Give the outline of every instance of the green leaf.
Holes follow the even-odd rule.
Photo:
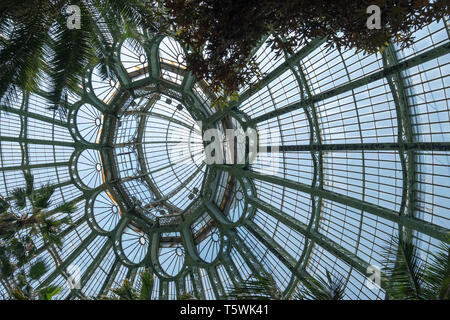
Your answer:
[[[424,277],[426,284],[426,295],[427,299],[431,299],[450,300],[450,243],[441,243],[437,252],[431,254],[431,258],[429,262],[426,267],[426,271]]]
[[[237,102],[239,101],[239,93],[237,92],[233,92],[230,97],[231,102],[232,101]]]
[[[0,198],[0,214],[5,214],[10,207],[9,203],[5,200],[2,198]]]
[[[37,280],[41,278],[48,270],[48,268],[46,264],[43,260],[39,260],[36,262],[30,267],[29,272],[29,277],[34,280]]]
[[[51,87],[50,98],[53,103],[52,109],[62,109],[62,103],[69,90],[76,91],[81,80],[84,75],[86,67],[94,61],[95,51],[91,45],[90,38],[95,36],[95,35],[89,14],[81,14],[81,29],[70,29],[66,27],[67,19],[64,15],[57,16],[53,30],[54,44],[53,48],[54,52],[51,62]],[[82,1],[71,1],[71,5],[79,5],[81,12],[89,12]]]
[[[51,3],[42,1],[38,11],[28,7],[28,14],[20,19],[20,23],[15,23],[14,30],[10,33],[8,41],[5,47],[0,50],[0,79],[0,98],[9,104],[17,99],[17,87],[25,91],[31,91],[37,88],[40,72],[44,63],[44,57],[48,55],[47,49],[46,45],[50,43],[49,29],[51,25],[51,19],[49,19],[54,13]]]
[[[44,288],[40,290],[39,290],[38,294],[39,296],[39,300],[52,300],[53,297],[61,292],[63,290],[59,287],[55,286],[51,286],[49,287]]]
[[[324,270],[326,271],[326,280],[321,277],[317,278],[311,277],[307,277],[303,282],[304,287],[298,290],[295,295],[295,299],[300,300],[343,300],[345,295],[345,280],[343,277],[331,275],[328,270]]]
[[[15,256],[19,262],[24,262],[25,260],[25,248],[22,242],[17,239],[18,238],[13,238],[10,242],[9,251]]]
[[[25,208],[26,206],[26,193],[24,189],[22,188],[16,188],[18,189],[13,190],[12,197],[13,195],[13,201],[14,199],[16,209],[21,210]]]
[[[394,236],[388,246],[384,248],[382,256],[385,257],[383,264],[384,265],[383,272],[385,274],[387,281],[386,280],[387,285],[386,289],[388,294],[391,299],[411,300],[424,299],[423,292],[424,266],[418,256],[416,247],[413,245],[411,237],[404,239],[401,237],[396,237]]]
[[[42,187],[38,190],[32,193],[32,200],[34,208],[37,210],[41,210],[46,209],[50,206],[51,202],[50,199],[55,191],[55,187],[50,185],[47,185]]]
[[[68,202],[58,206],[56,209],[57,212],[60,212],[68,214],[73,214],[77,209],[77,205],[73,202]]]

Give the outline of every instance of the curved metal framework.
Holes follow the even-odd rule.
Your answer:
[[[311,276],[324,275],[326,269],[346,278],[346,297],[350,299],[379,299],[384,297],[384,288],[374,289],[365,285],[369,265],[381,266],[381,250],[399,230],[409,231],[416,240],[424,262],[450,232],[450,129],[449,86],[450,48],[448,23],[432,23],[417,33],[416,43],[406,51],[392,45],[382,54],[364,56],[352,50],[326,52],[323,39],[312,40],[293,55],[276,56],[263,43],[253,51],[260,67],[266,75],[257,87],[241,88],[239,102],[224,110],[210,109],[209,104],[215,97],[205,82],[195,80],[186,68],[183,45],[168,36],[139,33],[124,39],[117,30],[111,29],[110,49],[102,48],[111,58],[114,77],[103,80],[96,66],[89,66],[79,92],[72,92],[68,99],[69,111],[67,115],[46,111],[49,104],[44,82],[39,92],[27,92],[11,107],[0,106],[0,195],[10,196],[13,189],[24,184],[23,172],[33,173],[36,183],[52,183],[58,187],[52,203],[76,201],[79,209],[71,216],[75,224],[61,231],[64,247],[53,253],[43,242],[38,253],[53,267],[37,287],[53,284],[64,288],[59,299],[100,295],[129,277],[139,287],[136,275],[145,267],[155,274],[155,299],[175,299],[187,291],[206,299],[222,298],[237,283],[256,274],[271,273],[287,298]],[[258,147],[268,151],[259,153],[255,162],[239,165],[219,164],[206,166],[202,133],[209,128],[228,129],[255,128],[261,138]],[[74,266],[79,268],[81,289],[70,289],[64,284]],[[0,295],[7,299],[5,289],[0,285]]]

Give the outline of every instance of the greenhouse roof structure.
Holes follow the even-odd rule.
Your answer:
[[[52,285],[62,287],[58,299],[79,299],[101,295],[129,279],[137,289],[140,285],[139,272],[148,268],[154,276],[153,299],[175,299],[186,292],[202,299],[219,299],[225,297],[231,288],[257,274],[271,274],[286,300],[310,277],[324,277],[327,271],[345,279],[345,298],[350,299],[385,299],[385,282],[376,287],[366,284],[371,267],[383,269],[383,249],[399,232],[407,232],[413,237],[424,263],[450,233],[450,57],[449,24],[447,20],[433,23],[415,33],[415,43],[405,50],[391,44],[383,53],[366,55],[353,50],[325,49],[325,39],[313,39],[292,54],[277,55],[262,42],[253,51],[259,66],[265,75],[258,85],[241,87],[238,100],[226,108],[210,107],[217,96],[202,79],[195,79],[186,67],[185,48],[174,35],[145,32],[131,34],[112,31],[99,19],[104,41],[112,48],[111,67],[115,75],[104,80],[98,66],[88,66],[78,92],[72,91],[67,98],[67,112],[52,110],[45,73],[36,92],[20,92],[20,97],[12,105],[0,104],[0,196],[10,199],[14,190],[25,185],[24,173],[31,173],[36,184],[56,186],[50,209],[64,202],[76,202],[78,210],[70,215],[73,224],[61,227],[62,248],[52,248],[38,235],[33,240],[38,253],[26,266],[41,258],[49,267],[45,275],[31,284],[36,288]],[[256,130],[259,154],[252,160],[248,154],[248,143],[238,140],[236,149],[223,148],[227,158],[235,149],[245,156],[243,164],[206,163],[205,131],[217,128],[227,142],[227,130]],[[78,275],[78,287],[71,287],[66,281]],[[8,299],[7,289],[0,282],[0,297]]]

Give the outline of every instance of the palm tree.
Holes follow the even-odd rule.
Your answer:
[[[431,260],[427,263],[423,262],[419,257],[417,248],[414,244],[411,236],[404,234],[400,236],[394,236],[389,244],[384,250],[385,261],[383,270],[386,278],[386,294],[389,299],[414,300],[450,300],[450,240],[441,244],[439,250],[435,253],[431,253]]]
[[[141,288],[139,292],[134,288],[132,283],[129,279],[125,279],[122,286],[109,290],[115,295],[102,295],[95,299],[102,300],[152,300],[152,294],[154,283],[154,279],[152,273],[147,269],[140,273],[141,284],[142,282]]]
[[[22,266],[20,269],[14,263],[9,260],[10,256],[3,251],[0,255],[0,281],[9,294],[10,299],[17,300],[50,300],[61,291],[61,288],[54,286],[45,287],[38,290],[34,289],[30,282],[33,280],[39,280],[42,276],[48,272],[48,267],[44,261],[39,259],[27,267]]]
[[[59,263],[56,258],[57,252],[55,246],[62,247],[62,240],[60,236],[60,227],[71,224],[70,216],[76,209],[76,205],[72,202],[64,203],[49,211],[51,200],[56,188],[50,185],[46,185],[34,189],[34,179],[31,174],[25,173],[25,187],[16,189],[12,193],[12,197],[9,201],[0,197],[0,280],[13,298],[18,299],[49,299],[59,292],[56,287],[49,287],[35,292],[28,280],[36,280],[46,273],[47,268],[44,262],[39,260],[29,267],[29,273],[25,274],[25,265],[35,257],[36,251],[33,240],[34,236],[40,236],[51,255],[55,258],[55,262]],[[63,214],[63,218],[56,219],[53,217]]]
[[[14,287],[10,291],[10,295],[11,299],[18,300],[51,300],[56,295],[61,292],[61,288],[56,286],[50,286],[37,290],[35,290],[29,282],[29,279],[34,280],[38,280],[48,271],[48,267],[46,265],[42,260],[39,260],[29,267],[29,270],[27,275],[23,269],[13,278]]]
[[[59,230],[62,225],[71,223],[70,215],[76,210],[76,205],[72,202],[68,202],[61,205],[52,210],[48,210],[51,204],[51,198],[54,193],[56,188],[50,185],[43,186],[38,189],[34,189],[34,179],[31,174],[25,173],[26,188],[14,189],[12,199],[14,204],[13,208],[4,198],[0,203],[0,238],[5,240],[10,239],[24,230],[28,235],[27,239],[30,240],[30,235],[41,235],[45,243],[55,244],[60,247],[62,244],[59,235]],[[52,217],[58,214],[65,214],[65,217],[57,220]]]
[[[151,21],[155,21],[153,7],[142,1],[134,0],[63,0],[50,1],[30,0],[18,2],[14,0],[1,1],[0,8],[0,100],[8,106],[17,98],[17,88],[28,92],[37,91],[39,81],[45,71],[50,77],[51,91],[49,97],[56,108],[63,106],[69,90],[77,92],[87,66],[97,61],[101,64],[102,75],[106,78],[112,73],[109,63],[113,55],[113,50],[106,40],[109,36],[103,29],[98,27],[99,16],[102,16],[106,23],[110,23],[110,29],[120,30],[120,26],[125,26],[129,29],[140,27],[146,29],[152,26]],[[69,5],[75,5],[80,8],[81,29],[69,29],[66,24],[70,16],[66,10]]]
[[[326,269],[327,280],[320,278],[316,279],[310,276],[306,277],[303,282],[306,288],[297,290],[297,291],[293,297],[296,300],[341,300],[344,298],[345,284],[344,278],[332,276]],[[270,275],[260,276],[262,275],[257,275],[250,279],[244,281],[233,288],[230,292],[227,297],[232,299],[243,300],[282,300],[283,296],[282,292],[277,285],[273,277]]]

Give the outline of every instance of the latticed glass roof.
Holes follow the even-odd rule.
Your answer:
[[[450,104],[450,49],[448,20],[430,25],[416,32],[414,45],[406,50],[390,45],[382,54],[364,55],[352,50],[325,50],[325,39],[314,39],[293,53],[278,56],[263,43],[254,51],[259,67],[265,75],[257,87],[241,87],[238,100],[226,109],[210,108],[217,95],[209,90],[208,83],[194,78],[186,68],[184,45],[169,35],[144,33],[124,36],[101,27],[114,51],[112,66],[115,76],[103,80],[98,66],[88,66],[79,90],[68,95],[68,112],[51,111],[45,73],[36,92],[21,92],[20,97],[12,106],[0,105],[0,195],[9,199],[14,189],[25,185],[24,172],[31,172],[36,183],[57,185],[51,206],[75,200],[78,209],[71,217],[75,224],[62,228],[63,248],[48,248],[38,236],[34,239],[39,255],[50,267],[44,278],[31,284],[36,288],[52,285],[61,286],[60,299],[90,297],[105,293],[128,277],[136,287],[140,286],[138,274],[145,268],[150,269],[155,276],[154,299],[175,299],[186,291],[206,299],[220,299],[235,285],[257,274],[270,273],[286,298],[302,285],[306,276],[324,277],[326,270],[345,279],[345,294],[347,299],[384,299],[385,289],[368,286],[366,280],[369,266],[383,267],[382,249],[403,228],[414,236],[422,261],[426,261],[450,231]],[[209,128],[219,129],[225,135],[227,129],[254,129],[258,133],[261,152],[253,162],[243,164],[206,164],[204,133]],[[66,285],[69,270],[79,271],[81,290],[72,289]],[[6,290],[0,283],[0,296],[7,298]]]

